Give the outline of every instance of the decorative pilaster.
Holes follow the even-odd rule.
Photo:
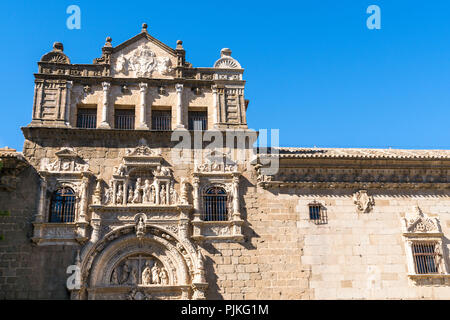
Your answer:
[[[39,204],[39,209],[35,222],[44,222],[45,212],[46,202],[47,182],[46,178],[42,176],[41,181],[40,187]]]
[[[219,110],[218,101],[218,89],[217,85],[213,85],[212,87],[213,99],[213,124],[214,128],[217,128],[218,124],[218,114]]]
[[[84,178],[81,185],[81,189],[80,206],[80,212],[79,217],[77,222],[82,222],[80,223],[86,222],[86,216],[88,201],[88,179]]]
[[[149,128],[147,124],[146,123],[146,95],[148,88],[148,87],[147,83],[141,83],[139,84],[140,92],[140,121],[139,125],[137,129],[144,130],[149,130]]]
[[[183,109],[182,100],[183,84],[177,84],[175,85],[177,96],[177,128],[185,128],[185,126],[183,123]]]
[[[102,120],[99,128],[103,128],[110,129],[111,127],[107,120],[109,101],[110,83],[108,82],[102,82],[103,93],[102,110]]]
[[[155,192],[156,192],[155,199],[156,204],[160,204],[160,185],[159,180],[156,180],[155,185],[156,183]]]
[[[193,190],[193,201],[194,211],[192,224],[193,226],[193,235],[192,235],[194,239],[202,239],[201,230],[201,226],[202,220],[201,222],[200,207],[199,185],[200,181],[198,177],[194,177],[192,182]]]
[[[66,84],[66,94],[65,113],[64,117],[65,123],[66,125],[70,126],[70,121],[71,97],[71,93],[73,85],[73,83],[72,81],[68,81]]]

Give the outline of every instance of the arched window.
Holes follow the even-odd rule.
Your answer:
[[[219,187],[210,187],[204,192],[203,199],[204,208],[203,217],[203,221],[227,221],[228,219],[227,196],[226,192],[223,188]]]
[[[50,213],[49,222],[74,222],[75,218],[75,203],[76,199],[74,191],[71,188],[66,187],[56,190],[52,195],[50,207]]]

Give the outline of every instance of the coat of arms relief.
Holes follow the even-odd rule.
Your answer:
[[[367,193],[367,190],[360,190],[353,195],[353,200],[356,205],[359,212],[366,213],[370,212],[375,204],[375,202],[373,196],[369,196]]]
[[[172,62],[169,57],[156,56],[156,55],[148,46],[141,46],[127,54],[121,54],[117,57],[115,65],[115,72],[120,74],[129,75],[131,70],[133,72],[135,77],[150,77],[154,72],[163,75],[170,75],[173,73]]]

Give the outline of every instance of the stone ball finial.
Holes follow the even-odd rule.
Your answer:
[[[106,41],[104,46],[107,47],[112,47],[112,38],[108,36],[106,39]]]
[[[181,40],[177,40],[176,44],[177,42],[177,49],[183,49],[183,45],[182,47],[183,41]]]
[[[148,23],[143,23],[142,26],[142,32],[147,32],[148,25],[146,24]]]
[[[60,42],[54,42],[53,47],[54,51],[61,51],[62,53],[63,49],[63,44]]]
[[[221,51],[221,57],[226,56],[231,56],[231,52],[232,53],[231,49],[227,48],[223,48]]]

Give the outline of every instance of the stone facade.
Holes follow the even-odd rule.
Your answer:
[[[244,97],[243,69],[228,49],[222,49],[220,57],[211,68],[195,68],[185,60],[185,51],[180,40],[174,49],[151,37],[145,24],[138,35],[114,48],[109,36],[99,57],[90,65],[71,64],[60,43],[55,43],[53,50],[42,57],[35,78],[35,96],[31,123],[22,129],[25,139],[23,153],[7,148],[0,149],[1,171],[0,194],[0,298],[77,299],[444,299],[450,298],[449,240],[450,230],[450,150],[336,149],[274,148],[255,152],[251,147],[258,134],[246,127],[247,101]],[[55,194],[64,188],[73,191],[73,217],[68,221],[53,221]],[[418,268],[417,248],[425,244],[433,251],[425,271]],[[80,276],[76,286],[67,286],[71,265]],[[156,116],[162,111],[171,118],[164,128],[158,127]],[[129,128],[121,127],[119,116],[126,109]],[[191,126],[200,113],[202,132]]]

